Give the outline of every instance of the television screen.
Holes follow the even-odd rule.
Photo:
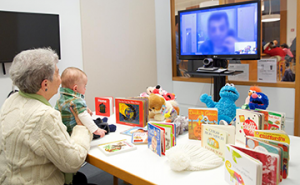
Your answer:
[[[207,58],[228,59],[256,59],[260,58],[260,14],[260,3],[256,1],[251,1],[251,2],[232,4],[191,10],[181,11],[179,13],[179,51],[180,59],[203,59]]]
[[[50,47],[58,53],[60,59],[60,38],[59,19],[59,15],[51,14],[29,13],[14,12],[0,11],[0,62],[12,62],[15,55],[24,50],[43,47]]]

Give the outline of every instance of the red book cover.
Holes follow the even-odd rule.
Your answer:
[[[254,150],[249,149],[240,147],[234,145],[230,145],[233,147],[250,156],[258,160],[262,163],[263,167],[262,172],[263,170],[262,177],[262,185],[277,185],[279,182],[279,169],[280,171],[279,164],[279,155],[275,154],[265,153]]]
[[[112,113],[113,107],[113,98],[111,97],[95,97],[95,111],[96,115],[110,117],[113,112]]]
[[[115,99],[116,113],[116,121],[117,123],[131,126],[136,126],[143,127],[145,126],[144,119],[144,111],[143,106],[144,108],[143,101],[138,100],[128,99],[117,98]]]

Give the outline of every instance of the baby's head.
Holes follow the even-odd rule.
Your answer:
[[[84,95],[86,90],[87,80],[87,75],[81,70],[77,68],[73,67],[69,67],[63,71],[62,76],[61,74],[62,86],[64,88],[68,88],[76,92]]]

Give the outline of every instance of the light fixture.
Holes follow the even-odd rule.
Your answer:
[[[264,6],[265,8],[264,4],[264,0],[261,0],[261,11],[264,11]]]
[[[271,6],[271,0],[269,0],[269,14],[265,15],[262,16],[262,22],[272,22],[279,21],[280,19],[280,14],[271,14],[272,11]]]
[[[212,0],[210,1],[205,1],[201,3],[200,3],[199,7],[200,5],[200,8],[214,6],[219,5],[219,1],[217,0]]]

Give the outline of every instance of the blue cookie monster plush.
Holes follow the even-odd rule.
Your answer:
[[[268,98],[264,93],[258,92],[257,93],[253,93],[250,98],[249,104],[249,108],[252,110],[255,110],[256,108],[266,110],[269,104],[269,102]]]
[[[229,124],[236,115],[236,109],[239,107],[236,107],[235,102],[239,97],[239,94],[237,90],[234,86],[233,84],[227,84],[223,87],[222,87],[219,94],[221,98],[219,101],[220,102],[214,102],[212,99],[212,97],[206,94],[202,94],[200,98],[200,101],[204,103],[205,103],[208,108],[217,108],[218,110],[218,125],[220,121],[221,120],[225,120]]]

